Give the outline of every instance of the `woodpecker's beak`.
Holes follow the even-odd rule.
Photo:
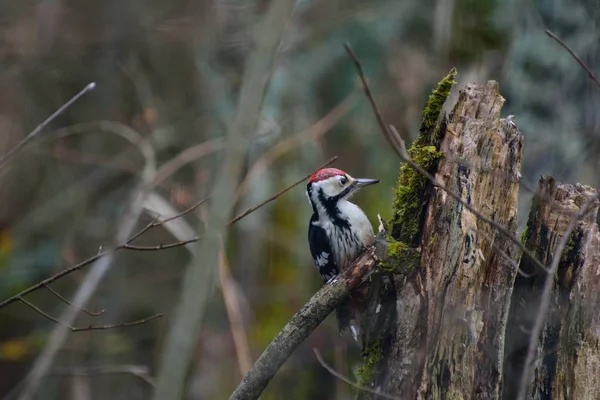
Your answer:
[[[371,185],[376,184],[380,182],[380,180],[372,179],[356,178],[358,179],[355,179],[356,184],[358,187],[362,187]]]

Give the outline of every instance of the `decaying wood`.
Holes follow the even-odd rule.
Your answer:
[[[502,256],[498,249],[512,257],[518,256],[515,244],[481,221],[442,191],[438,190],[430,201],[423,237],[424,246],[422,261],[426,274],[427,324],[429,328],[425,344],[428,351],[419,392],[422,396],[438,398],[455,393],[473,398],[498,398],[502,373],[503,347],[506,320],[508,315],[512,285],[516,271],[510,259]],[[464,201],[472,205],[484,215],[497,221],[515,235],[517,231],[518,177],[520,171],[523,139],[516,126],[499,117],[504,100],[499,93],[497,82],[489,82],[485,85],[468,85],[463,91],[450,117],[442,148],[446,157],[441,163],[436,177],[444,182],[446,186],[461,194]]]
[[[549,312],[539,342],[530,394],[533,399],[590,399],[600,398],[600,314],[597,309],[600,302],[600,239],[596,218],[597,206],[583,220],[579,221],[569,240],[558,267]],[[557,183],[552,177],[542,177],[535,197],[524,237],[526,246],[535,252],[536,257],[547,265],[551,262],[557,245],[572,218],[595,192],[592,188],[580,185],[566,185]],[[523,273],[516,278],[510,315],[507,329],[505,383],[503,393],[503,399],[514,399],[517,394],[519,381],[523,370],[523,362],[529,341],[529,332],[538,314],[540,292],[547,274],[534,266],[529,257],[522,257],[519,267]]]
[[[394,326],[378,325],[376,331],[368,332],[365,346],[367,351],[377,335],[383,346],[382,359],[377,369],[378,375],[370,383],[384,392],[407,398],[450,398],[454,395],[470,398],[498,398],[502,374],[503,341],[512,285],[516,271],[514,261],[500,255],[498,249],[516,259],[517,251],[515,244],[482,221],[441,189],[435,188],[429,198],[422,231],[422,254],[420,271],[408,277],[395,277],[388,290],[394,303],[377,293],[374,301],[382,305],[379,312],[389,312],[379,317]],[[436,179],[486,216],[506,227],[516,235],[517,220],[518,177],[521,163],[522,137],[513,123],[500,118],[500,111],[504,101],[495,82],[489,82],[485,85],[469,85],[462,90],[458,101],[447,122],[445,131],[440,131],[441,149],[445,153],[438,166]]]

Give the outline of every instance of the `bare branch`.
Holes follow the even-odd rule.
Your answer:
[[[150,321],[154,320],[163,316],[163,313],[159,313],[143,319],[130,322],[98,326],[93,326],[91,325],[87,327],[77,328],[72,328],[72,331],[75,332],[93,330],[104,330],[128,327],[144,324]]]
[[[204,237],[200,236],[201,237],[196,237],[183,241],[177,241],[177,242],[161,244],[153,246],[141,246],[137,245],[125,244],[121,248],[134,251],[157,251],[175,248],[187,245],[187,244],[194,243],[199,241]]]
[[[260,208],[273,201],[282,195],[306,180],[315,172],[327,166],[336,161],[339,157],[335,156],[312,172],[268,198],[264,201],[248,209],[235,217],[228,222],[227,226],[232,225],[249,215]],[[152,246],[143,246],[131,245],[130,243],[133,239],[119,247],[121,247],[125,249],[137,251],[154,251],[174,248],[184,246],[201,240],[203,236],[196,237],[186,240]],[[188,212],[203,204],[205,200],[204,200],[184,212],[161,222],[156,222],[156,220],[150,223],[133,237],[138,237],[149,229],[163,224]]]
[[[401,153],[402,149],[397,139],[392,132],[388,129],[381,112],[375,101],[363,71],[362,65],[348,42],[344,44],[345,48],[356,67],[366,96],[369,101],[374,112],[381,131],[397,154],[402,157]]]
[[[258,398],[278,370],[294,351],[309,335],[350,293],[360,286],[368,275],[372,273],[375,265],[387,256],[387,243],[378,239],[347,269],[342,272],[333,283],[325,285],[295,314],[259,357],[232,395],[229,400],[253,400]],[[406,271],[412,270],[416,265],[406,266]]]
[[[77,367],[56,367],[50,371],[49,376],[93,376],[102,375],[125,374],[130,374],[138,377],[150,385],[155,386],[154,378],[150,374],[150,368],[146,366],[134,365],[105,365],[103,366]]]
[[[314,171],[287,187],[280,191],[261,203],[255,206],[248,209],[234,218],[228,222],[228,225],[232,225],[253,212],[276,199],[283,194],[295,187],[309,178],[315,171]],[[318,168],[317,170],[321,169],[329,165],[338,159],[337,155],[325,163]]]
[[[319,352],[316,348],[313,348],[313,351],[316,357],[319,362],[329,373],[351,386],[362,391],[368,392],[387,399],[396,400],[400,400],[400,398],[375,390],[365,386],[360,385],[352,381],[343,375],[336,371],[324,361]]]
[[[138,147],[145,158],[145,164],[142,174],[141,181],[133,194],[117,230],[114,242],[118,244],[126,241],[132,234],[133,230],[142,211],[141,205],[147,195],[151,183],[155,175],[156,169],[156,160],[153,147],[138,132],[118,124],[115,129],[123,129],[122,136]],[[49,370],[56,355],[67,339],[70,330],[61,325],[57,325],[53,330],[45,347],[34,363],[25,380],[24,389],[19,398],[21,400],[28,400],[33,398],[39,387],[43,378]],[[84,307],[93,295],[101,281],[111,268],[114,257],[114,251],[107,251],[104,257],[97,258],[90,270],[77,290],[72,301],[73,307],[65,310],[59,319],[66,325],[71,325],[77,317],[80,308]]]
[[[92,330],[104,330],[113,329],[138,325],[145,323],[163,316],[164,315],[160,313],[144,319],[131,322],[117,324],[97,326],[91,325],[87,327],[73,327],[69,325],[64,323],[57,319],[53,317],[30,302],[22,298],[19,298],[19,301],[31,308],[38,313],[43,316],[47,319],[60,325],[64,326],[73,332],[87,331]]]
[[[102,251],[95,255],[85,260],[74,266],[61,271],[50,277],[30,287],[7,299],[0,302],[0,308],[21,300],[22,297],[28,294],[47,286],[49,284],[73,272],[81,269],[95,262],[110,253],[115,251],[115,249],[108,250]]]
[[[157,217],[123,243],[115,247],[102,251],[72,267],[65,269],[46,279],[22,291],[7,299],[0,302],[0,309],[5,306],[18,301],[23,297],[46,286],[55,281],[61,278],[85,267],[108,255],[120,250],[125,249],[135,251],[157,251],[175,248],[200,241],[203,237],[202,236],[191,238],[187,240],[151,246],[146,246],[132,245],[131,242],[145,233],[149,230],[160,226],[168,222],[181,217],[191,212],[204,203],[210,198],[205,198],[184,211],[160,221],[160,216]],[[227,225],[232,225],[258,209],[271,202],[307,179],[316,171],[334,162],[338,157],[336,156],[331,159],[309,174],[278,192],[264,201],[240,214],[229,221]]]
[[[596,86],[600,87],[600,82],[589,67],[572,51],[570,47],[559,38],[552,32],[546,28],[545,33],[557,42],[569,52],[569,53],[577,62],[588,74],[589,78],[596,84]]]
[[[58,298],[65,303],[71,306],[73,306],[73,304],[66,299],[48,285],[44,285],[46,288]],[[92,312],[84,308],[80,308],[80,310],[91,316],[98,316],[102,314],[107,310],[103,309],[98,312]]]
[[[39,125],[15,146],[6,153],[0,157],[0,169],[7,164],[7,162],[28,144],[29,142],[37,137],[47,125],[55,119],[65,111],[81,97],[96,87],[96,83],[92,82],[87,85],[87,86],[65,103],[45,120]]]

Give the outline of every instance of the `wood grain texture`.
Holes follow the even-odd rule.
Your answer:
[[[411,274],[377,278],[381,280],[372,297],[370,309],[379,308],[377,317],[368,321],[371,327],[365,334],[365,350],[378,339],[381,343],[383,357],[370,384],[383,392],[406,398],[498,398],[501,385],[504,335],[516,265],[514,261],[502,256],[498,249],[514,258],[519,257],[515,244],[478,218],[439,187],[431,187],[421,233],[421,268]],[[517,206],[523,139],[514,123],[501,118],[500,113],[504,101],[495,82],[491,81],[484,85],[468,85],[460,93],[458,101],[448,119],[439,122],[439,143],[434,145],[443,152],[434,178],[483,214],[504,226],[516,236],[517,230]]]
[[[539,342],[530,392],[532,399],[585,399],[600,398],[600,316],[598,312],[600,301],[600,237],[596,220],[598,205],[586,217],[578,223],[561,258],[555,279],[550,309]],[[569,185],[558,183],[552,177],[546,176],[540,179],[538,192],[534,199],[524,237],[526,245],[547,266],[552,260],[552,256],[571,219],[595,192],[592,188],[581,185]],[[518,382],[529,339],[529,331],[538,313],[540,294],[546,275],[526,257],[522,257],[519,267],[523,274],[516,277],[507,334],[505,383],[503,393],[503,399],[513,399],[516,395]]]
[[[500,250],[511,257],[517,258],[517,249],[514,243],[480,220],[441,190],[437,189],[430,202],[423,233],[424,243],[422,262],[426,272],[425,295],[427,299],[427,332],[426,339],[427,357],[418,394],[424,398],[440,398],[455,395],[483,399],[498,398],[501,385],[504,336],[516,268],[510,259],[501,255]],[[461,91],[459,99],[449,118],[447,130],[441,148],[445,155],[435,177],[486,216],[506,227],[516,236],[517,228],[518,181],[521,164],[523,138],[514,124],[501,118],[500,114],[504,101],[496,82],[491,81],[484,85],[469,85]]]

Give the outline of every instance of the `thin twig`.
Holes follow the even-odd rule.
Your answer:
[[[73,331],[76,332],[80,331],[97,330],[104,330],[128,327],[144,324],[150,321],[154,320],[163,316],[162,312],[140,320],[139,320],[117,324],[104,325],[100,326],[93,326],[91,325],[87,327],[79,328],[74,328]]]
[[[87,327],[73,327],[60,321],[57,318],[53,317],[30,302],[23,298],[19,298],[19,301],[31,308],[35,311],[49,320],[63,326],[67,327],[70,331],[75,332],[94,330],[104,330],[113,329],[138,325],[145,323],[163,316],[164,315],[160,313],[144,319],[135,321],[118,324],[106,325],[98,326],[90,325]]]
[[[571,50],[571,48],[552,32],[546,28],[545,33],[557,42],[569,52],[569,53],[577,62],[588,74],[589,78],[600,88],[600,82],[589,67]]]
[[[150,368],[146,366],[130,365],[105,365],[103,366],[79,367],[56,367],[50,371],[49,376],[91,376],[102,375],[125,374],[131,374],[143,380],[152,386],[155,386],[154,378],[150,374]]]
[[[89,265],[112,252],[116,249],[110,249],[98,253],[74,266],[61,271],[50,277],[30,287],[7,299],[0,302],[0,308],[6,306],[15,302],[20,301],[20,298],[28,294],[47,286],[49,284],[71,273]]]
[[[141,246],[137,245],[125,244],[121,248],[134,251],[157,251],[169,249],[176,248],[200,241],[204,237],[200,236],[199,237],[195,237],[187,240],[170,243],[161,244],[153,246]]]
[[[239,214],[228,222],[227,226],[233,225],[253,212],[271,202],[308,179],[313,174],[317,171],[329,165],[337,160],[339,156],[335,156],[325,163],[318,167],[318,168],[297,181],[276,193],[264,201],[250,208]],[[130,242],[126,243],[121,247],[129,250],[140,251],[154,251],[179,247],[187,244],[196,242],[202,239],[204,237],[202,236],[197,237],[186,240],[152,246],[138,246],[129,244]],[[151,222],[138,233],[136,237],[148,230],[148,227],[154,227],[153,222]],[[204,202],[200,203],[190,208],[194,209]],[[167,221],[162,221],[161,224]]]
[[[96,87],[96,83],[91,82],[78,93],[65,103],[39,125],[23,139],[6,153],[0,157],[0,169],[14,156],[28,144],[29,142],[37,137],[47,125],[55,119],[66,110],[80,98],[87,93]]]
[[[136,146],[145,158],[144,168],[141,174],[141,181],[134,190],[130,200],[116,231],[114,244],[124,243],[132,234],[142,211],[142,206],[156,171],[156,158],[153,146],[140,134],[132,129],[120,124],[110,123],[108,127],[115,128],[118,134]],[[23,400],[31,400],[39,388],[44,377],[49,370],[56,356],[68,338],[69,330],[61,325],[57,325],[53,329],[44,348],[36,359],[25,379],[24,389],[18,399]],[[74,306],[65,310],[59,319],[65,324],[72,325],[78,316],[79,308],[85,307],[112,266],[114,258],[114,252],[109,252],[106,256],[98,260],[93,264],[74,294],[72,302]]]
[[[58,298],[62,301],[68,305],[72,306],[74,305],[48,285],[44,285],[46,288]],[[98,312],[92,312],[84,308],[80,308],[80,310],[91,316],[98,316],[102,314],[107,310],[103,309]]]
[[[131,242],[149,230],[160,226],[167,222],[171,221],[176,218],[179,218],[192,211],[204,203],[208,199],[203,199],[186,210],[159,222],[159,216],[139,231],[133,235],[123,243],[112,248],[99,252],[95,255],[71,267],[59,272],[48,278],[35,284],[13,296],[1,302],[0,303],[0,308],[21,300],[21,298],[44,287],[48,287],[51,290],[48,285],[61,278],[85,267],[110,254],[123,249],[143,251],[154,251],[177,247],[200,240],[200,238],[194,238],[187,241],[155,246],[138,246],[130,245]]]
[[[271,197],[255,206],[248,209],[242,213],[230,220],[227,225],[232,225],[253,212],[276,199],[283,194],[295,187],[309,178],[315,171],[314,171],[277,193],[272,196]],[[320,166],[317,170],[321,169],[331,164],[337,160],[339,156],[335,156],[328,161]]]
[[[324,361],[319,352],[316,348],[313,348],[313,351],[317,359],[322,366],[331,374],[342,381],[353,387],[362,391],[368,392],[387,399],[395,400],[399,400],[400,398],[381,392],[359,384],[352,381],[343,375],[336,371]]]
[[[208,200],[207,198],[200,201],[184,211],[168,218],[161,220],[157,217],[143,228],[134,234],[123,243],[115,247],[102,251],[70,268],[65,269],[46,279],[37,283],[7,299],[0,302],[0,308],[20,300],[20,298],[40,289],[61,278],[85,267],[93,263],[103,257],[123,249],[135,251],[157,251],[179,247],[192,243],[200,241],[202,236],[189,239],[188,240],[150,246],[141,246],[129,244],[134,240],[149,230],[155,228],[184,215],[194,210]],[[322,165],[316,170],[278,192],[266,200],[248,209],[229,221],[227,225],[232,225],[265,205],[271,202],[307,179],[316,171],[334,162],[338,158],[337,155]]]
[[[565,249],[578,222],[586,216],[591,211],[600,197],[600,191],[599,191],[585,203],[577,214],[571,218],[553,254],[552,259],[544,284],[541,296],[539,309],[531,332],[529,344],[525,361],[523,365],[523,372],[521,379],[517,400],[525,400],[531,382],[530,378],[536,351],[543,326],[546,320],[556,273]]]
[[[358,58],[352,49],[349,43],[345,43],[344,47],[355,65],[366,96],[370,103],[375,115],[380,128],[385,137],[398,155],[402,156],[400,142],[399,144],[396,136],[388,129],[381,112],[376,103],[371,91],[367,80],[364,74],[362,66]]]
[[[169,222],[179,218],[193,211],[204,203],[209,200],[210,196],[209,196],[192,205],[192,206],[185,210],[172,216],[165,219],[161,219],[160,215],[157,216],[143,228],[135,234],[122,246],[123,248],[132,249],[132,247],[128,246],[131,243],[136,239],[145,233],[149,230],[165,224]]]

